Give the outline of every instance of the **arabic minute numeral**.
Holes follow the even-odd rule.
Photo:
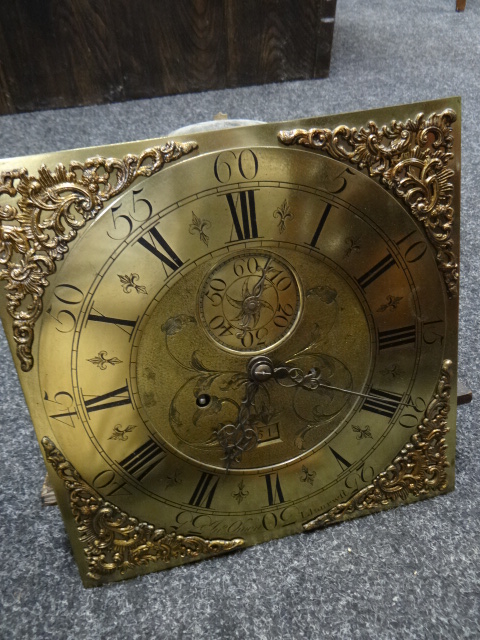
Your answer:
[[[444,337],[444,333],[439,331],[443,326],[443,320],[438,319],[438,320],[423,322],[423,330],[422,337],[425,344],[429,345],[433,344],[438,341],[443,344]]]
[[[358,490],[367,483],[371,482],[373,479],[375,474],[374,470],[372,466],[365,466],[364,461],[359,466],[354,469],[347,477],[345,480],[345,487],[350,490]]]
[[[347,186],[348,182],[345,176],[351,175],[355,175],[353,170],[347,166],[334,180],[336,182],[337,180],[342,182],[341,186],[334,190],[329,188],[329,192],[335,195],[337,195],[345,190]]]
[[[49,398],[48,393],[45,391],[44,398],[45,401],[58,405],[59,413],[48,414],[50,418],[72,428],[76,428],[72,417],[78,417],[78,413],[76,408],[73,396],[67,391],[59,391],[53,396],[53,400]]]
[[[410,395],[407,399],[409,412],[403,413],[398,420],[398,424],[405,428],[413,428],[418,427],[426,410],[427,406],[426,402],[422,397],[418,396],[414,399]]]
[[[423,240],[418,240],[413,242],[403,251],[403,255],[406,262],[410,264],[414,263],[421,259],[425,254],[427,250],[427,243]],[[399,247],[414,234],[420,234],[416,229],[405,236],[395,244]]]
[[[112,469],[105,469],[97,474],[92,481],[92,486],[97,490],[107,497],[132,495],[131,491],[128,489],[127,482],[121,480],[117,480],[117,476]]]
[[[46,313],[54,319],[59,325],[54,328],[61,333],[68,333],[74,330],[77,319],[74,312],[70,309],[75,308],[75,312],[84,299],[84,295],[81,289],[73,285],[64,283],[56,285],[53,295],[58,302],[69,307],[68,309],[63,308],[58,311],[54,310],[57,304],[54,299],[46,312]]]
[[[132,212],[127,212],[125,202],[122,202],[118,205],[111,208],[111,212],[114,232],[107,231],[107,234],[111,239],[119,241],[126,239],[131,233],[134,227],[134,223],[144,223],[153,215],[153,209],[152,205],[148,199],[138,197],[144,189],[132,189]]]
[[[257,174],[259,163],[256,155],[251,149],[245,149],[240,152],[237,159],[237,154],[232,150],[228,150],[221,153],[216,157],[213,168],[215,178],[220,183],[225,184],[231,181],[232,177],[235,179],[242,178],[245,180],[254,180]]]

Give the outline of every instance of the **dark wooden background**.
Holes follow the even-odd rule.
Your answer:
[[[286,80],[323,77],[328,76],[336,0],[3,0],[0,15],[0,114],[99,103]]]

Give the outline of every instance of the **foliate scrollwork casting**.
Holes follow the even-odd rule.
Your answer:
[[[389,467],[375,478],[372,483],[356,493],[347,501],[338,505],[304,525],[304,529],[308,531],[364,514],[377,511],[386,506],[395,506],[411,497],[420,497],[447,490],[447,478],[446,469],[449,465],[446,454],[447,447],[445,437],[448,430],[447,421],[450,405],[451,388],[450,384],[452,361],[444,360],[436,390],[424,413],[423,417],[410,441],[400,452]]]
[[[217,539],[207,540],[195,535],[185,536],[174,533],[166,533],[164,529],[158,529],[148,522],[142,522],[122,511],[116,506],[106,501],[93,489],[89,486],[73,466],[49,438],[45,437],[41,440],[48,460],[63,483],[68,493],[70,506],[85,554],[88,564],[88,578],[98,582],[107,576],[117,572],[122,575],[129,570],[154,562],[161,562],[167,564],[178,558],[192,558],[212,556],[238,548],[244,544],[243,539],[237,538],[230,540]]]
[[[449,297],[454,297],[458,292],[458,259],[454,251],[452,237],[452,227],[454,212],[452,208],[453,186],[451,180],[455,172],[448,166],[453,160],[453,138],[452,125],[456,119],[456,113],[450,108],[439,114],[433,113],[427,119],[422,112],[413,120],[409,119],[404,123],[395,120],[380,128],[373,120],[360,129],[341,125],[332,130],[325,128],[298,129],[278,132],[278,140],[287,145],[295,144],[325,152],[336,159],[356,164],[359,169],[366,169],[372,178],[379,178],[381,184],[394,192],[408,207],[414,217],[423,224],[425,231],[436,252],[436,260],[444,279]]]
[[[189,153],[199,146],[194,142],[179,143],[171,141],[162,146],[146,149],[139,155],[129,154],[120,159],[95,156],[83,162],[72,161],[68,168],[59,163],[52,172],[43,164],[36,176],[31,176],[25,168],[1,173],[0,178],[0,196],[9,196],[14,203],[0,203],[0,280],[6,281],[7,309],[13,320],[13,333],[22,370],[29,371],[33,367],[32,347],[34,336],[34,327],[43,309],[42,300],[49,276],[56,272],[56,260],[61,260],[68,250],[68,244],[76,238],[78,231],[101,212],[108,201],[119,195],[139,177],[148,177],[160,171],[163,167]]]

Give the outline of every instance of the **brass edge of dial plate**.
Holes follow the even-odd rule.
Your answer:
[[[186,536],[170,533],[147,522],[143,522],[122,511],[116,506],[103,499],[93,488],[88,485],[75,468],[47,436],[41,440],[47,460],[63,483],[69,498],[69,504],[83,547],[88,567],[87,577],[99,583],[107,576],[119,572],[122,576],[129,570],[154,562],[161,562],[167,564],[178,558],[205,558],[227,552],[242,546],[244,542],[242,538],[208,540],[196,535]]]
[[[37,176],[29,175],[26,168],[0,173],[0,195],[6,195],[15,200],[15,206],[8,204],[0,206],[0,280],[6,281],[7,296],[7,310],[13,321],[13,334],[22,371],[30,371],[33,366],[32,346],[34,338],[34,327],[43,310],[42,298],[48,282],[47,278],[56,271],[56,261],[61,260],[68,251],[68,244],[76,238],[79,230],[102,211],[106,203],[122,193],[139,177],[148,177],[157,173],[167,164],[179,159],[199,147],[195,141],[181,142],[169,141],[164,145],[145,149],[140,155],[128,154],[121,158],[91,157],[84,162],[72,161],[67,168],[61,163],[52,171],[42,164]]]
[[[414,120],[409,119],[404,123],[394,120],[388,125],[379,126],[372,121],[360,129],[341,125],[332,130],[327,128],[296,129],[279,131],[276,137],[285,145],[297,145],[325,152],[333,158],[355,164],[360,169],[366,169],[371,178],[379,178],[380,184],[391,191],[406,204],[413,217],[422,224],[429,240],[435,249],[438,268],[442,273],[449,298],[458,295],[459,270],[458,258],[453,250],[452,229],[454,211],[452,207],[453,187],[451,180],[455,173],[448,165],[454,161],[452,124],[458,119],[453,109],[446,109],[441,113],[433,113],[427,118],[420,112]]]
[[[444,360],[435,391],[430,402],[427,406],[415,433],[389,466],[375,478],[373,482],[353,495],[348,501],[337,505],[325,513],[304,524],[304,530],[309,531],[342,521],[377,511],[386,506],[395,507],[400,501],[404,502],[410,497],[426,497],[433,493],[445,491],[447,487],[447,476],[445,470],[449,465],[446,454],[447,447],[445,437],[448,431],[447,420],[450,409],[451,386],[450,382],[452,365],[451,360]]]

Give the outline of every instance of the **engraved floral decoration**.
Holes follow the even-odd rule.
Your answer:
[[[456,113],[451,109],[445,109],[441,114],[433,113],[428,117],[421,113],[403,123],[395,120],[381,128],[371,120],[367,126],[359,129],[341,125],[332,130],[325,128],[298,129],[278,132],[278,140],[287,145],[296,144],[324,152],[336,159],[349,162],[361,169],[366,169],[372,178],[378,178],[381,184],[389,189],[407,205],[414,218],[423,224],[426,234],[436,251],[436,258],[439,270],[443,273],[448,295],[452,297],[458,295],[458,258],[454,253],[452,235],[454,212],[452,207],[453,189],[452,178],[455,172],[449,167],[454,162],[452,125],[456,120]]]
[[[0,196],[11,198],[11,202],[1,201],[0,206],[0,280],[5,281],[7,310],[13,321],[13,334],[22,371],[30,371],[33,365],[32,348],[35,324],[43,310],[42,298],[50,276],[56,271],[56,261],[62,259],[68,251],[68,245],[76,238],[79,231],[102,211],[106,203],[119,195],[139,177],[148,177],[158,172],[167,164],[179,159],[199,146],[194,142],[178,143],[170,140],[165,145],[146,149],[139,155],[129,154],[121,158],[91,157],[84,162],[72,161],[67,167],[59,163],[52,171],[43,164],[36,175],[32,175],[24,168],[0,173]]]
[[[210,229],[211,225],[210,221],[204,219],[200,219],[192,210],[192,222],[189,226],[189,230],[190,234],[194,235],[195,233],[199,233],[199,238],[207,247],[209,240],[209,236],[206,235],[205,230]]]
[[[139,279],[139,275],[135,273],[131,273],[130,276],[126,275],[118,275],[123,291],[128,294],[134,289],[138,294],[148,294],[147,290],[145,286],[137,284],[137,282]]]
[[[372,483],[354,494],[348,501],[337,505],[304,525],[305,531],[324,527],[330,524],[394,506],[411,498],[426,497],[433,493],[447,490],[447,478],[446,469],[449,465],[446,455],[446,446],[445,436],[448,431],[447,420],[450,407],[451,386],[450,382],[452,365],[451,361],[445,359],[435,392],[425,411],[414,435],[389,466],[375,478]]]
[[[181,558],[191,558],[206,557],[229,551],[244,545],[243,539],[237,538],[229,540],[220,539],[206,540],[197,535],[183,536],[174,532],[168,533],[163,529],[142,521],[123,512],[116,506],[103,499],[93,488],[88,485],[78,472],[49,438],[44,437],[42,441],[47,461],[53,468],[64,485],[69,497],[69,504],[81,541],[88,566],[87,578],[99,583],[108,576],[114,574],[124,574],[128,571],[152,563],[162,563],[167,564]]]
[[[165,486],[166,489],[169,489],[177,485],[182,484],[183,480],[182,479],[182,473],[177,469],[175,469],[171,474],[166,477],[166,481]]]
[[[398,377],[404,375],[404,371],[396,364],[395,363],[388,365],[385,369],[381,370],[381,374],[384,378],[393,380]]]
[[[368,438],[372,438],[370,426],[368,425],[362,427],[357,425],[352,425],[352,430],[357,434],[356,437],[358,440]]]
[[[169,421],[172,431],[179,440],[197,449],[209,449],[220,445],[224,452],[228,449],[232,438],[236,441],[236,426],[230,423],[222,422],[223,417],[232,407],[242,416],[247,403],[238,401],[239,394],[244,395],[247,389],[255,389],[256,401],[248,410],[248,420],[244,427],[249,445],[254,446],[258,439],[258,431],[262,425],[267,426],[276,414],[272,409],[268,389],[262,386],[258,387],[250,382],[247,371],[235,371],[211,368],[204,365],[197,351],[193,352],[188,359],[182,361],[174,352],[170,343],[172,337],[196,322],[195,317],[185,314],[180,314],[168,318],[160,327],[164,337],[166,350],[174,362],[191,375],[179,387],[173,397],[169,409]],[[182,400],[182,395],[187,388],[192,391],[198,406],[192,414],[189,410],[185,415],[185,404]],[[202,432],[202,423],[209,424],[213,416],[218,425],[218,430]],[[234,461],[244,451],[234,447],[236,453],[224,459]],[[198,429],[192,432],[189,427],[192,423]],[[206,399],[205,404],[199,401]]]
[[[279,218],[278,226],[280,234],[286,230],[286,220],[295,218],[294,217],[286,198],[281,205],[273,212],[273,218]]]
[[[314,480],[317,474],[316,471],[309,471],[309,469],[304,465],[303,464],[300,476],[300,480],[301,482],[305,482],[313,486]]]
[[[106,370],[108,364],[113,366],[117,364],[121,364],[123,362],[116,357],[107,358],[108,353],[104,349],[98,353],[98,355],[92,358],[86,359],[90,362],[102,370]]]
[[[381,312],[380,313],[384,312],[388,310],[393,311],[395,311],[398,306],[399,302],[404,298],[400,296],[396,296],[388,295],[386,299],[388,301],[384,304],[382,304],[378,309],[377,307],[377,312]]]
[[[352,254],[353,253],[359,251],[361,248],[360,239],[358,238],[350,237],[345,239],[346,249],[344,254],[345,258],[349,258]]]
[[[245,489],[245,484],[243,479],[238,483],[237,487],[237,491],[231,493],[232,496],[237,502],[239,504],[249,495],[249,491]]]
[[[128,434],[132,432],[136,428],[136,425],[128,425],[123,428],[121,424],[116,424],[113,429],[112,434],[109,438],[114,440],[127,441],[128,439]]]

